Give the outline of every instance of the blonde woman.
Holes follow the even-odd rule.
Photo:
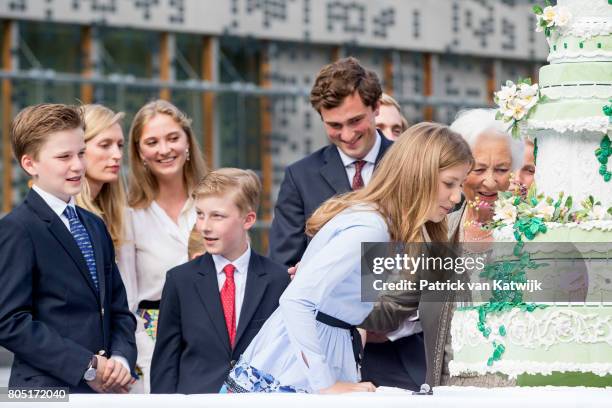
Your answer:
[[[473,163],[469,147],[461,137],[444,126],[430,123],[412,126],[390,149],[380,163],[369,184],[363,189],[330,199],[317,209],[307,223],[307,233],[313,237],[300,263],[300,270],[279,301],[279,307],[269,319],[230,372],[222,391],[239,392],[293,392],[332,393],[375,391],[372,383],[361,383],[356,364],[360,354],[358,342],[352,342],[357,336],[355,326],[361,323],[372,310],[373,304],[361,301],[361,242],[424,242],[426,233],[433,241],[447,241],[446,215],[460,201],[462,184]]]
[[[176,107],[167,101],[157,100],[144,105],[134,117],[129,135],[130,161],[128,233],[133,243],[126,256],[132,260],[129,286],[135,289],[127,295],[131,307],[138,317],[138,326],[136,336],[138,351],[137,367],[140,371],[143,391],[149,393],[149,371],[155,342],[159,304],[167,270],[188,261],[188,245],[189,237],[196,220],[196,214],[190,195],[197,182],[206,174],[206,166],[192,129],[190,119]]]
[[[123,112],[116,113],[103,105],[95,104],[88,104],[81,107],[85,129],[84,135],[86,147],[85,156],[87,164],[85,178],[81,192],[75,197],[78,205],[98,215],[103,219],[110,234],[115,249],[116,259],[122,279],[125,280],[125,257],[121,257],[122,247],[125,243],[125,225],[126,195],[121,173],[124,143],[124,137],[121,122],[124,116]],[[123,365],[129,371],[128,361],[121,357],[112,357]],[[119,372],[120,365],[107,365],[107,370]],[[131,288],[127,286],[126,292],[130,292]]]
[[[116,113],[103,105],[95,104],[90,104],[81,106],[85,125],[85,138],[86,148],[85,155],[87,164],[85,181],[82,191],[76,198],[78,205],[100,216],[104,221],[111,236],[114,246],[118,265],[128,296],[136,290],[132,287],[130,256],[125,253],[130,244],[126,236],[126,212],[127,202],[124,184],[121,174],[122,161],[125,141],[121,123],[124,116],[123,112]]]
[[[85,155],[87,164],[85,181],[82,191],[77,197],[77,204],[102,217],[111,235],[115,249],[119,250],[120,246],[124,241],[124,213],[127,202],[123,183],[120,172],[122,163],[124,140],[121,122],[124,116],[123,112],[116,113],[104,106],[95,104],[81,106],[85,125],[85,138],[86,148]]]

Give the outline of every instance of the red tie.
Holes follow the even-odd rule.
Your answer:
[[[232,264],[228,264],[222,269],[226,276],[226,279],[220,293],[224,314],[230,342],[232,349],[234,346],[236,331],[235,295],[235,285],[234,276],[235,268]]]
[[[363,168],[367,162],[364,160],[358,160],[353,163],[355,166],[355,173],[353,177],[352,184],[352,190],[356,190],[360,189],[364,186],[364,182],[362,177],[361,172]]]

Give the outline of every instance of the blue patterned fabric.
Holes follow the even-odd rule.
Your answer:
[[[223,386],[219,393],[238,393],[263,392],[270,393],[276,392],[291,393],[306,393],[305,390],[298,389],[289,385],[282,385],[271,375],[251,366],[241,358],[240,358],[230,372]]]
[[[96,265],[94,252],[89,235],[87,231],[79,219],[74,208],[70,206],[67,206],[63,214],[68,218],[70,226],[70,231],[74,238],[85,260],[91,277],[97,290],[99,290],[98,278],[96,270]]]

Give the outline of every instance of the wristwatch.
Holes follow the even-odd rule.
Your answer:
[[[83,375],[84,380],[88,381],[92,381],[96,378],[97,366],[97,356],[93,355],[90,362],[88,369],[85,372],[84,377]]]

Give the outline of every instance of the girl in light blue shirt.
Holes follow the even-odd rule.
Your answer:
[[[361,242],[424,242],[426,230],[428,240],[446,242],[446,216],[461,199],[462,184],[473,163],[471,152],[463,138],[445,126],[431,123],[422,123],[409,128],[388,151],[366,188],[329,199],[308,220],[306,232],[313,237],[300,263],[299,272],[280,299],[278,308],[263,326],[248,348],[231,370],[222,390],[232,392],[290,392],[333,393],[375,391],[372,383],[360,383],[359,361],[362,344],[355,327],[361,323],[372,310],[373,304],[361,301]]]

